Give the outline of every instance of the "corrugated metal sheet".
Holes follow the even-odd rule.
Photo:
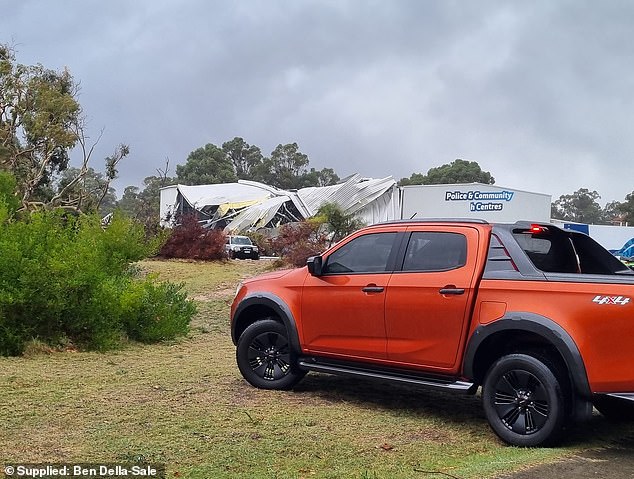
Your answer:
[[[247,230],[251,228],[258,228],[266,226],[275,216],[283,205],[283,204],[290,200],[288,196],[278,196],[269,199],[259,204],[253,205],[243,210],[224,228],[228,231],[239,232]]]
[[[351,212],[355,212],[363,208],[368,204],[384,194],[391,191],[396,184],[393,178],[389,177],[381,179],[364,179],[359,174],[351,176],[345,183],[332,186],[324,187],[303,188],[298,191],[298,194],[307,205],[311,214],[315,214],[321,205],[325,202],[332,202],[337,204],[347,211]]]
[[[280,222],[304,219],[315,215],[324,202],[333,202],[349,213],[355,213],[364,221],[369,224],[398,218],[399,200],[394,179],[390,177],[379,179],[367,179],[355,174],[340,184],[324,187],[310,187],[291,192],[282,190],[257,182],[241,180],[237,183],[193,186],[175,185],[179,192],[195,209],[202,209],[206,206],[233,205],[246,202],[256,202],[237,213],[226,228],[229,231],[238,232],[266,226],[278,215]],[[163,196],[173,198],[173,187],[161,191],[163,205]],[[300,218],[291,213],[295,208],[299,212]],[[218,211],[223,214],[230,208],[220,208]]]
[[[275,195],[265,187],[267,186],[253,182],[250,184],[239,183],[230,183],[207,185],[197,185],[193,186],[181,185],[176,185],[181,194],[193,207],[200,208],[210,205],[221,205],[227,203],[235,203],[254,200],[264,200]]]

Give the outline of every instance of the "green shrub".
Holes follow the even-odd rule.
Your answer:
[[[144,281],[131,282],[121,299],[124,313],[124,326],[128,336],[134,340],[148,343],[172,339],[188,333],[190,318],[197,312],[194,303],[186,299],[186,294],[181,291],[183,286],[167,282],[157,283],[148,278]]]
[[[150,279],[137,280],[130,264],[154,253],[157,248],[156,242],[146,241],[142,226],[129,219],[117,215],[105,231],[97,216],[74,216],[61,212],[41,212],[32,214],[23,221],[6,221],[0,224],[0,355],[19,355],[29,341],[38,340],[54,347],[69,344],[85,349],[104,350],[117,347],[126,337],[147,341],[152,341],[184,334],[193,314],[193,308],[176,286],[163,284],[154,285]],[[136,290],[141,290],[138,304],[133,304],[130,298]],[[147,318],[155,318],[151,323]]]

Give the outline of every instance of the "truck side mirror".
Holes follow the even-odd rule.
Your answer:
[[[322,256],[314,256],[307,259],[307,265],[309,273],[314,276],[322,276]]]

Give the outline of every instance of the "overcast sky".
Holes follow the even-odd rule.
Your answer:
[[[583,187],[600,192],[603,202],[622,199],[634,189],[634,2],[627,0],[515,1],[379,0],[0,0],[0,42],[15,46],[19,63],[40,64],[53,69],[68,67],[81,86],[80,102],[89,120],[89,133],[94,137],[105,128],[92,166],[101,170],[102,160],[122,141],[130,146],[132,155],[121,164],[118,195],[126,185],[139,185],[169,158],[172,175],[176,164],[183,164],[190,152],[208,143],[219,145],[237,135],[260,147],[266,156],[280,143],[297,142],[315,168],[331,167],[342,177],[357,172],[366,176],[399,178],[462,158],[475,161],[494,176],[498,185],[550,194],[555,199]]]

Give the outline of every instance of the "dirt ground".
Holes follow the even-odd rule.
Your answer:
[[[558,463],[538,466],[518,473],[499,476],[498,479],[627,479],[634,479],[634,437],[625,439],[611,447],[599,450],[588,451]]]

